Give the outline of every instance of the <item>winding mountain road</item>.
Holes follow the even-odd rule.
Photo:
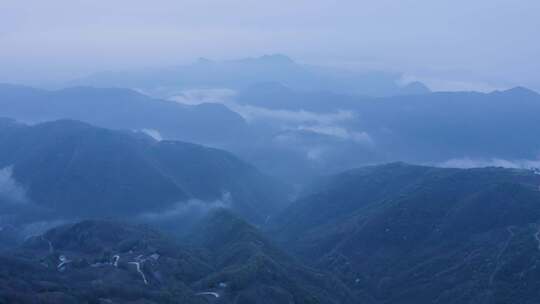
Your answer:
[[[118,267],[118,263],[120,259],[120,256],[118,255],[114,255],[113,258],[113,266],[117,268]]]
[[[66,265],[72,262],[72,261],[67,258],[66,256],[62,255],[60,255],[59,258],[60,263],[57,265],[57,269],[60,271],[64,271]]]
[[[212,296],[216,298],[218,298],[221,296],[216,292],[200,292],[195,295],[202,296]]]
[[[207,303],[220,303],[220,297],[221,297],[219,293],[210,291],[204,291],[206,292],[201,292],[194,294],[197,296],[201,297],[205,299]]]
[[[49,247],[49,253],[53,253],[54,252],[54,248],[52,242],[46,238],[45,238],[42,234],[41,239],[47,242]]]
[[[145,275],[141,269],[140,262],[129,262],[129,264],[132,264],[136,266],[136,269],[137,271],[141,276],[145,285],[148,285],[148,282]]]

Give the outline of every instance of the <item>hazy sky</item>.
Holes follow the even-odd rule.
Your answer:
[[[522,84],[540,90],[540,1],[536,0],[302,0],[252,0],[144,0],[0,0],[0,82],[42,82],[67,79],[95,71],[182,64],[201,56],[216,59],[229,59],[273,53],[287,54],[297,61],[354,68],[377,68],[403,72],[411,79],[425,80],[436,86],[488,89],[493,86]]]

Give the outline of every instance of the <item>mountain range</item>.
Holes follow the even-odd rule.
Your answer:
[[[15,85],[1,84],[0,89],[0,117],[7,117],[16,119],[23,122],[34,123],[44,122],[61,119],[69,119],[82,121],[106,128],[148,131],[160,138],[175,139],[217,146],[229,143],[235,138],[248,132],[244,119],[221,104],[206,104],[195,106],[184,105],[152,98],[129,89],[109,88],[74,87],[53,91],[44,90]]]
[[[197,237],[191,246],[182,245],[163,234],[144,226],[108,221],[86,221],[57,227],[40,236],[31,238],[18,248],[0,255],[0,301],[12,303],[142,303],[335,303],[352,302],[354,298],[349,289],[330,274],[305,267],[269,243],[255,228],[224,210],[215,210],[203,219],[192,232]]]
[[[202,58],[194,63],[180,66],[126,71],[112,71],[98,73],[68,82],[66,86],[122,87],[142,90],[149,94],[162,97],[180,92],[187,89],[202,88],[224,88],[237,90],[242,89],[254,84],[268,82],[278,82],[296,89],[305,90],[324,90],[344,92],[352,94],[372,96],[387,96],[429,92],[428,88],[422,84],[400,85],[401,74],[377,71],[355,71],[331,67],[324,67],[298,63],[283,54],[275,54],[258,57],[224,61],[214,61]]]
[[[52,91],[6,85],[0,86],[0,115],[31,123],[62,119],[80,120],[102,127],[120,130],[140,130],[158,139],[171,139],[192,142],[231,151],[270,174],[295,183],[302,183],[314,176],[370,164],[396,161],[445,166],[465,166],[506,164],[515,167],[530,167],[536,160],[540,148],[534,136],[540,129],[540,124],[535,114],[540,110],[540,95],[528,89],[520,88],[489,93],[463,92],[444,92],[376,98],[362,97],[327,91],[298,91],[277,83],[261,83],[241,90],[231,99],[223,104],[208,102],[197,105],[188,105],[149,97],[131,90],[81,87]]]
[[[361,298],[371,299],[372,303],[534,303],[540,296],[535,286],[540,278],[539,264],[540,176],[535,171],[497,168],[467,169],[444,169],[395,163],[352,170],[326,178],[316,183],[301,197],[282,213],[274,218],[268,230],[280,244],[319,269],[333,270]]]
[[[2,213],[0,229],[0,301],[11,303],[55,302],[124,303],[143,301],[150,303],[173,303],[179,300],[185,303],[449,303],[536,303],[540,295],[535,287],[540,278],[538,265],[540,257],[540,177],[538,170],[508,169],[495,167],[470,169],[441,168],[397,163],[362,167],[319,178],[306,187],[289,203],[291,189],[227,152],[190,143],[155,139],[141,132],[104,129],[77,121],[65,120],[29,125],[2,118],[0,126],[0,205]]]
[[[540,295],[535,287],[540,279],[539,263],[540,177],[536,171],[505,168],[449,169],[393,163],[354,169],[320,179],[305,189],[298,199],[258,228],[223,208],[212,209],[184,231],[170,229],[164,233],[132,220],[88,220],[60,225],[0,253],[0,300],[12,303],[33,303],[33,298],[45,303],[69,302],[110,303],[129,303],[140,301],[151,303],[274,303],[449,303],[536,303]]]
[[[3,204],[5,221],[13,223],[10,214],[25,215],[27,221],[39,219],[75,219],[83,217],[136,217],[149,220],[174,220],[176,215],[189,211],[198,212],[217,207],[230,208],[253,223],[262,223],[268,215],[272,214],[287,202],[287,186],[260,172],[254,167],[242,161],[230,153],[189,143],[173,141],[158,141],[140,132],[108,130],[73,120],[62,120],[29,126],[5,119],[0,121],[0,197],[12,202]]]
[[[540,131],[540,124],[536,114],[540,111],[540,94],[522,87],[488,93],[468,92],[444,92],[376,98],[361,97],[331,92],[301,92],[274,82],[254,86],[239,92],[236,101],[245,107],[263,109],[274,114],[274,132],[266,142],[284,155],[294,155],[296,164],[303,164],[305,168],[314,168],[310,175],[314,176],[318,172],[337,172],[368,164],[402,161],[412,163],[448,166],[503,165],[517,167],[527,167],[537,160],[540,148],[534,134]],[[287,165],[260,168],[269,172],[279,167],[286,171]],[[293,157],[280,157],[282,163]]]

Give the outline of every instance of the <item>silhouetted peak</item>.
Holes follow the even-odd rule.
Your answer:
[[[59,120],[49,121],[37,124],[32,127],[38,129],[55,129],[62,130],[60,129],[69,130],[105,130],[105,129],[93,126],[85,122],[71,119],[61,119]]]
[[[295,62],[289,57],[285,55],[281,54],[273,54],[271,55],[265,55],[258,58],[259,61],[271,63],[290,64],[294,64]]]
[[[24,124],[18,122],[14,119],[5,117],[0,117],[0,127],[9,127],[20,126]]]
[[[211,64],[215,62],[207,58],[201,57],[197,59],[196,64],[200,64],[202,65],[207,64]]]
[[[241,59],[236,62],[242,63],[257,64],[281,65],[291,65],[296,63],[289,57],[285,55],[281,54],[271,54],[269,55],[265,55],[258,57]]]
[[[431,93],[431,91],[426,85],[421,82],[417,81],[414,81],[404,86],[401,90],[402,94],[411,95],[418,95]]]
[[[536,97],[540,96],[538,93],[532,90],[522,86],[518,86],[507,90],[500,91],[496,91],[491,94],[495,94],[504,95],[519,97],[532,97],[532,96]]]

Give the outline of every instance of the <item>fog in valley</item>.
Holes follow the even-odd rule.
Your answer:
[[[539,303],[540,297],[540,158],[540,46],[538,38],[540,2],[530,0],[428,1],[258,1],[238,0],[216,1],[65,1],[9,0],[0,2],[0,303],[286,303],[309,304]]]

